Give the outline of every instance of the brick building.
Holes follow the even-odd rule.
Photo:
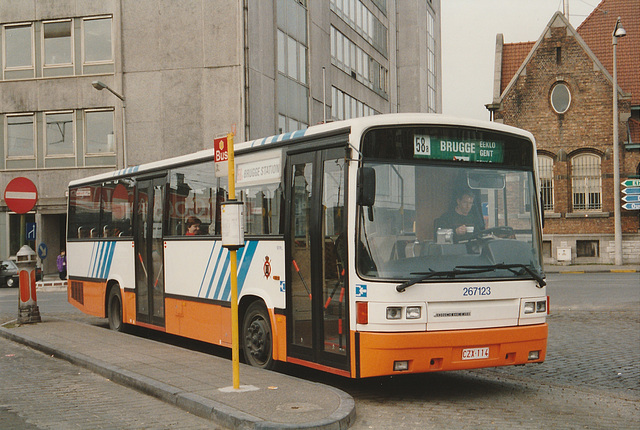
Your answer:
[[[494,120],[526,129],[534,133],[538,146],[538,157],[545,214],[544,239],[545,258],[548,262],[569,261],[576,263],[613,263],[615,259],[614,232],[613,123],[612,33],[619,16],[628,36],[620,39],[617,48],[620,169],[621,180],[640,176],[640,123],[640,3],[622,0],[603,0],[592,13],[577,29],[573,28],[566,17],[558,12],[551,19],[538,40],[534,42],[504,44],[502,34],[497,34],[496,59],[493,103],[487,105]],[[622,209],[621,213],[623,256],[624,263],[640,263],[639,211]]]

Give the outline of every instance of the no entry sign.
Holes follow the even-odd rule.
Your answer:
[[[32,210],[35,205],[38,196],[36,187],[30,179],[23,177],[18,177],[11,180],[6,187],[4,194],[4,199],[10,210],[18,214],[23,214]]]

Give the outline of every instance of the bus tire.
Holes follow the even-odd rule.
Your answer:
[[[119,286],[116,285],[110,289],[107,304],[107,316],[110,329],[116,331],[120,332],[124,329],[122,306],[122,300]]]
[[[252,366],[267,369],[273,369],[275,365],[273,357],[272,334],[270,319],[267,311],[264,305],[260,301],[255,301],[248,306],[244,315],[242,329],[242,346],[246,362]]]

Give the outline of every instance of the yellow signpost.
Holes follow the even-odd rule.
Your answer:
[[[236,249],[230,249],[230,271],[231,293],[232,336],[232,356],[233,378],[233,388],[238,390],[240,385],[239,378],[239,333],[238,310],[237,266],[237,253]],[[236,201],[235,184],[234,149],[233,144],[233,133],[227,134],[228,154],[228,164],[229,170],[228,174],[229,190],[229,200]]]

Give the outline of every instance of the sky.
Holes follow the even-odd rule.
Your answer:
[[[563,11],[563,0],[441,0],[442,75],[443,85],[443,114],[485,120],[489,120],[489,111],[485,108],[485,104],[491,103],[493,98],[493,89],[496,34],[503,33],[505,43],[537,41],[556,11]],[[569,16],[572,26],[576,28],[599,5],[600,0],[569,0]]]

